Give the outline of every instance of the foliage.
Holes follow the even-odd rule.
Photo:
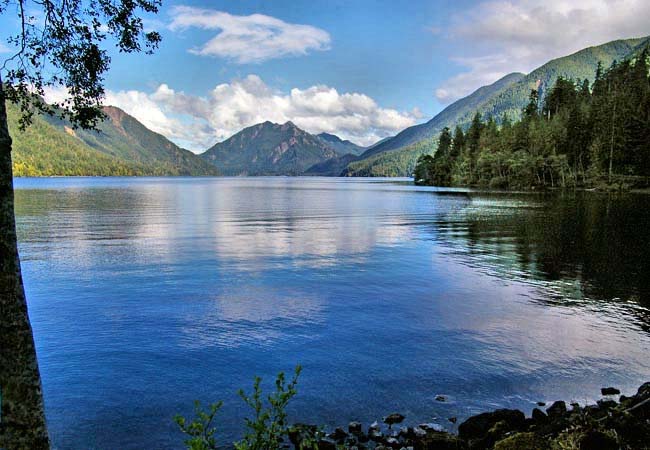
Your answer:
[[[45,115],[35,115],[32,119],[32,125],[21,131],[19,123],[20,113],[16,106],[8,104],[8,122],[10,130],[14,131],[12,156],[14,176],[107,176],[218,175],[218,170],[187,150],[181,149],[162,136],[149,130],[133,118],[123,113],[124,117],[118,125],[110,119],[98,124],[98,130],[74,130],[71,123]],[[118,108],[106,108],[114,111]]]
[[[386,177],[410,176],[414,173],[417,160],[421,155],[431,155],[435,152],[436,144],[433,140],[424,140],[411,145],[401,150],[388,151],[380,153],[371,157],[350,163],[342,175],[351,176]]]
[[[21,129],[30,124],[36,111],[71,119],[75,125],[83,128],[94,127],[103,116],[101,105],[104,95],[104,75],[110,64],[110,58],[104,46],[109,37],[122,53],[140,52],[143,45],[149,54],[160,44],[161,36],[156,31],[145,32],[142,18],[138,14],[157,13],[161,0],[132,0],[116,2],[112,0],[73,0],[61,1],[51,0],[35,1],[33,6],[25,0],[7,0],[0,2],[0,14],[8,13],[15,8],[19,19],[19,30],[7,40],[11,56],[5,60],[2,68],[3,89],[8,100],[12,103],[20,105],[21,112],[20,123]],[[47,87],[63,87],[69,95],[65,100],[54,104],[44,103],[43,98]]]
[[[174,419],[182,432],[189,437],[184,442],[189,450],[212,450],[217,448],[216,439],[214,436],[216,429],[211,425],[216,414],[222,406],[224,402],[219,402],[211,404],[207,412],[202,409],[198,399],[195,403],[195,417],[191,422],[180,415],[176,415]]]
[[[249,396],[242,390],[237,391],[239,395],[254,412],[254,418],[246,418],[247,431],[241,441],[234,443],[235,450],[266,450],[279,448],[284,438],[288,436],[289,431],[286,409],[289,402],[297,393],[297,382],[302,369],[298,364],[295,369],[293,378],[288,383],[283,372],[279,373],[275,381],[275,391],[266,397],[267,406],[264,401],[261,386],[262,379],[256,376],[254,380],[253,391]],[[195,418],[190,421],[178,414],[174,419],[182,432],[189,437],[184,442],[189,450],[212,450],[217,448],[215,435],[216,429],[212,424],[216,414],[224,403],[220,402],[211,405],[208,411],[204,411],[200,406],[200,402],[195,401]],[[318,432],[305,441],[303,448],[311,448],[315,443],[319,433]]]
[[[528,74],[512,73],[490,85],[484,86],[467,96],[452,103],[428,122],[407,128],[392,138],[368,150],[363,156],[366,158],[382,152],[402,149],[418,141],[434,139],[445,127],[453,128],[458,125],[465,129],[469,126],[477,111],[484,117],[501,118],[505,114],[514,120],[520,118],[522,109],[526,106],[531,88],[540,91],[540,98],[544,98],[549,88],[554,85],[558,78],[571,79],[587,79],[593,83],[596,64],[600,61],[607,67],[617,60],[622,60],[637,53],[649,40],[645,38],[613,41],[599,46],[587,48],[568,56],[552,60]]]
[[[537,188],[598,185],[604,182],[610,185],[647,184],[650,176],[650,86],[648,48],[640,51],[634,59],[612,64],[605,72],[599,64],[592,86],[588,80],[571,80],[559,77],[541,102],[538,90],[532,90],[518,122],[512,124],[507,115],[502,116],[500,127],[491,116],[485,121],[476,113],[467,132],[457,129],[450,145],[448,129],[444,129],[440,136],[439,152],[432,158],[421,157],[416,168],[416,183],[442,186],[457,185],[473,185],[497,188]]]
[[[301,370],[301,366],[297,366],[291,381],[287,384],[284,373],[279,373],[275,381],[276,391],[267,397],[268,404],[266,408],[262,399],[262,393],[260,385],[262,380],[259,376],[255,378],[252,394],[248,395],[241,389],[238,394],[253,410],[255,414],[253,419],[246,418],[246,425],[248,429],[243,440],[235,444],[235,450],[263,450],[279,448],[282,438],[288,434],[286,407],[288,403],[297,393],[296,386]]]

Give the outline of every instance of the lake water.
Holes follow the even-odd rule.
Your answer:
[[[25,282],[44,386],[47,419],[55,449],[109,449],[180,448],[183,440],[171,418],[177,413],[191,414],[193,400],[226,402],[217,420],[220,444],[241,436],[243,418],[249,413],[235,393],[239,387],[250,389],[254,375],[261,375],[268,390],[277,372],[303,365],[298,394],[289,409],[291,420],[341,426],[352,420],[371,422],[391,412],[402,412],[408,423],[437,422],[452,430],[448,417],[462,418],[495,407],[517,407],[529,413],[537,401],[575,400],[581,403],[598,399],[601,387],[612,385],[629,394],[650,377],[650,196],[611,197],[595,194],[536,195],[468,192],[412,186],[408,180],[295,178],[54,178],[16,180],[17,220]],[[439,393],[449,398],[445,403],[434,400]]]

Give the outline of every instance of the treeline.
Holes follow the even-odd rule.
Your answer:
[[[353,162],[349,164],[342,174],[344,176],[373,177],[405,177],[414,174],[416,163],[422,155],[430,155],[435,152],[436,144],[433,138],[429,138],[398,149],[379,153],[368,158]]]
[[[453,133],[446,127],[440,135],[438,149],[434,156],[422,155],[417,162],[414,174],[416,184],[443,186],[483,186],[495,188],[534,188],[584,186],[622,184],[647,184],[650,176],[650,83],[647,47],[636,58],[613,64],[606,71],[599,63],[594,82],[559,78],[541,102],[537,90],[531,91],[528,105],[523,109],[521,120],[513,124],[506,114],[498,122],[491,116],[484,121],[478,112],[466,131],[457,126]]]

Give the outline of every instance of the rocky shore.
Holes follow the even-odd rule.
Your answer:
[[[296,424],[290,429],[289,438],[294,448],[326,450],[350,449],[365,450],[369,449],[380,450],[399,449],[410,450],[485,449],[508,450],[512,449],[569,450],[650,449],[650,382],[642,385],[634,396],[628,397],[621,395],[618,389],[609,387],[601,390],[603,398],[594,405],[581,406],[577,404],[566,405],[565,401],[557,401],[544,409],[535,407],[528,418],[521,410],[501,409],[472,416],[459,425],[457,435],[444,431],[441,426],[434,424],[404,425],[406,418],[398,413],[391,414],[365,428],[360,422],[351,422],[346,429],[338,428],[328,433],[312,425]]]

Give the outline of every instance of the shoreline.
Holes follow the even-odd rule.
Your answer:
[[[316,448],[320,450],[357,449],[379,450],[400,449],[410,450],[493,449],[499,450],[578,449],[584,450],[633,449],[650,449],[650,382],[646,382],[631,396],[621,395],[618,389],[611,387],[601,388],[602,397],[596,404],[581,406],[574,402],[567,407],[566,401],[559,400],[549,405],[540,402],[528,416],[522,410],[510,409],[498,409],[471,416],[459,425],[457,434],[446,431],[441,425],[432,423],[404,425],[407,418],[396,412],[367,426],[355,421],[349,423],[346,429],[339,427],[326,433],[315,425],[295,424],[289,429],[289,439],[294,448]]]

